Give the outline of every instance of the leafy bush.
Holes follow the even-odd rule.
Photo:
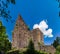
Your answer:
[[[56,50],[60,52],[60,45],[58,46],[57,46]]]
[[[59,50],[58,52],[57,50],[55,54],[60,54]]]
[[[54,54],[60,54],[60,45],[56,47],[56,53]]]

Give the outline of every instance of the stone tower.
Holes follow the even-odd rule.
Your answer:
[[[44,45],[43,38],[43,34],[38,28],[36,29],[35,29],[31,31],[31,36],[34,38],[32,38],[34,43],[35,49],[37,49],[38,51],[39,45]]]
[[[29,42],[29,40],[31,37],[34,43],[35,48],[37,49],[38,47],[39,42],[41,44],[43,44],[43,34],[42,33],[38,28],[31,31],[29,30],[27,26],[24,22],[21,16],[19,15],[15,25],[15,27],[12,34],[12,46],[13,48],[17,48],[18,49],[27,47]]]

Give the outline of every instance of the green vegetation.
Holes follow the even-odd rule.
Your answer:
[[[60,45],[56,47],[56,53],[54,54],[60,54]]]
[[[56,53],[54,54],[60,54],[60,37],[57,37],[56,40],[55,39],[52,45],[55,47],[56,50]]]
[[[14,49],[9,51],[5,54],[20,54],[19,51],[19,50]]]
[[[52,45],[56,48],[59,44],[60,46],[60,37],[57,37],[56,40],[55,39]]]
[[[8,35],[6,33],[6,28],[3,26],[1,20],[0,23],[0,53],[4,53],[11,49],[11,43],[8,39]]]

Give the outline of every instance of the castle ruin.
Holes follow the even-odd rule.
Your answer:
[[[48,52],[49,53],[54,54],[55,52],[55,48],[52,46],[46,46],[44,45],[43,34],[38,28],[33,30],[29,30],[28,26],[27,26],[21,16],[19,15],[15,25],[15,27],[12,34],[12,47],[17,49],[26,48],[28,46],[30,38],[32,38],[32,41],[33,39],[35,49],[38,50],[38,49],[44,51]]]

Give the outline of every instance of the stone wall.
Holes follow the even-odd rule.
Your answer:
[[[44,40],[43,35],[43,34],[38,28],[31,31],[29,30],[28,29],[27,25],[25,24],[21,16],[19,15],[14,28],[12,35],[12,48],[21,49],[22,48],[26,48],[28,46],[30,38],[32,38],[32,39],[34,43],[35,49],[38,50],[42,50],[46,52],[48,52],[52,54],[54,54],[55,50],[53,46],[46,46],[45,47],[44,42],[43,38]]]

